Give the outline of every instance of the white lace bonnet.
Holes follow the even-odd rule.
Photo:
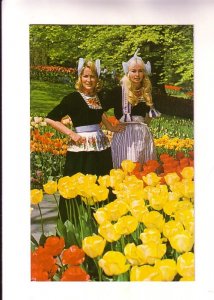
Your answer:
[[[123,69],[125,74],[129,73],[128,72],[129,67],[131,63],[134,59],[138,59],[138,60],[142,61],[145,67],[145,69],[148,75],[151,75],[151,64],[148,60],[146,64],[143,61],[141,57],[137,56],[138,53],[140,49],[139,47],[136,52],[135,52],[133,57],[132,57],[126,62],[122,62]]]
[[[83,58],[79,58],[78,65],[78,69],[77,67],[78,72],[78,76],[79,76],[84,65],[85,61],[85,59]],[[95,60],[95,65],[98,77],[100,76],[101,67],[100,64],[100,60],[98,59]]]

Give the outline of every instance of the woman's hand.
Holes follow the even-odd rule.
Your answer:
[[[72,131],[67,135],[72,139],[72,142],[73,140],[76,144],[80,144],[84,142],[85,140],[85,138],[76,133]]]
[[[123,132],[125,129],[126,125],[121,123],[119,123],[113,126],[112,127],[111,131],[114,132]]]
[[[45,120],[47,124],[48,124],[54,128],[55,129],[71,138],[76,144],[80,144],[84,143],[85,140],[86,139],[70,129],[62,123],[63,122],[53,120],[48,118],[45,119]]]

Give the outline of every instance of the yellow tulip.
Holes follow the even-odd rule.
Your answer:
[[[143,233],[140,234],[140,238],[143,244],[147,244],[151,242],[157,243],[161,243],[162,242],[161,238],[161,234],[159,230],[155,228],[145,228],[143,232]]]
[[[145,193],[143,188],[137,184],[131,185],[127,185],[123,183],[121,183],[119,187],[118,185],[116,190],[114,190],[114,194],[116,194],[118,200],[121,200],[127,203],[128,204],[130,204],[131,201],[138,200],[144,200],[145,198]]]
[[[81,197],[81,200],[88,206],[93,206],[95,203],[94,199],[91,197]]]
[[[157,260],[155,263],[155,265],[159,270],[162,276],[162,281],[173,281],[174,278],[177,273],[177,267],[176,262],[172,259],[164,259],[162,260]]]
[[[163,211],[168,215],[173,215],[177,208],[178,204],[178,200],[170,200],[172,201],[167,201],[163,206]]]
[[[83,173],[79,172],[75,174],[70,177],[71,178],[71,182],[81,184],[83,184],[85,180],[85,175]]]
[[[98,233],[102,236],[109,242],[111,242],[119,240],[121,236],[121,234],[117,233],[115,229],[115,227],[111,222],[107,221],[106,221],[102,223],[101,223],[98,229]]]
[[[96,183],[97,179],[97,176],[95,175],[90,174],[86,174],[84,179],[85,183],[91,184]]]
[[[70,186],[64,186],[63,188],[59,189],[59,191],[60,195],[66,199],[70,199],[75,198],[78,194],[75,188],[73,186],[73,188]]]
[[[107,199],[108,199],[109,191],[106,187],[102,186],[96,185],[91,194],[95,202],[98,202],[103,201]]]
[[[144,266],[137,267],[139,266],[133,266],[130,272],[130,281],[161,281],[162,276],[161,275],[160,271],[155,267],[154,266],[144,265]]]
[[[143,217],[143,221],[144,225],[148,228],[155,228],[162,232],[163,228],[165,222],[162,214],[156,211],[150,211],[149,213],[145,213]]]
[[[133,171],[136,165],[137,164],[130,160],[123,160],[121,164],[121,166],[123,170],[125,173],[129,173]]]
[[[137,178],[135,175],[128,175],[130,176],[126,176],[123,181],[124,186],[132,188],[141,189],[143,189],[144,185],[144,184],[142,180]]]
[[[140,245],[138,245],[137,248],[139,250],[139,254],[140,252],[143,258],[144,257],[146,261],[146,263],[150,264],[154,264],[157,259],[161,259],[166,252],[166,245],[164,244],[153,242],[149,242],[151,243]]]
[[[70,176],[65,176],[61,178],[58,180],[58,189],[63,188],[64,185],[69,185],[67,184],[72,183],[72,180]]]
[[[114,188],[122,182],[125,177],[125,172],[124,174],[123,170],[119,169],[113,169],[111,170],[110,171],[110,178],[109,176],[110,185],[113,189]]]
[[[106,244],[106,242],[101,236],[97,235],[92,235],[94,236],[89,236],[84,238],[82,242],[82,248],[83,250],[89,257],[94,258],[99,256],[102,255],[103,252]]]
[[[39,189],[35,189],[31,190],[31,204],[37,204],[41,202],[43,198],[43,191]]]
[[[104,175],[106,176],[99,176],[98,181],[99,184],[103,186],[108,187],[110,186],[110,176],[108,175]]]
[[[180,195],[178,193],[174,192],[168,192],[168,200],[171,201],[179,201],[180,197]]]
[[[183,186],[182,193],[183,191],[183,196],[187,198],[193,198],[194,196],[194,182],[187,179],[183,179],[182,182]]]
[[[60,178],[58,182],[58,189],[61,196],[67,199],[75,198],[78,194],[78,192],[76,188],[76,185],[73,184],[72,179],[71,177],[67,176]]]
[[[130,201],[129,208],[130,213],[131,211],[132,216],[134,216],[137,220],[139,222],[143,222],[143,218],[144,214],[149,212],[147,206],[146,208],[145,201],[142,199],[138,199],[140,200],[136,200]]]
[[[168,201],[168,192],[167,187],[166,185],[163,185],[159,186],[153,187],[153,189],[149,191],[147,195],[148,195],[148,199],[151,207],[155,210],[161,210],[166,202]]]
[[[80,195],[84,197],[85,198],[90,198],[92,197],[92,193],[95,188],[96,190],[97,183],[96,185],[97,176],[95,175],[89,175],[91,174],[83,175],[82,173],[78,173],[79,175],[75,177],[75,175],[71,176],[74,187],[75,185],[78,190]]]
[[[45,193],[49,194],[53,194],[57,192],[57,182],[55,181],[50,181],[45,184],[43,186]]]
[[[113,193],[116,194],[117,198],[117,200],[124,202],[128,204],[129,204],[132,199],[132,195],[130,195],[130,191],[128,190],[114,190]]]
[[[180,209],[175,212],[174,216],[176,221],[178,221],[182,223],[185,227],[189,225],[189,223],[193,223],[194,221],[194,209],[192,208],[189,208],[185,209]]]
[[[113,176],[123,179],[121,181],[125,178],[125,174],[124,174],[123,170],[119,169],[111,169],[109,174],[111,175],[109,176]]]
[[[184,221],[184,226],[187,231],[192,235],[194,235],[194,221],[189,221],[185,223]]]
[[[190,252],[186,252],[178,257],[177,262],[177,270],[179,274],[183,277],[192,278],[194,278],[194,253]]]
[[[129,270],[130,266],[129,264],[126,264],[126,257],[121,253],[117,251],[109,251],[105,253],[102,259],[100,259],[98,263],[101,268],[102,268],[106,275],[110,276],[117,275],[127,272]]]
[[[146,258],[144,257],[142,252],[140,251],[139,250],[134,243],[127,243],[124,249],[124,253],[128,261],[131,265],[142,265],[146,263]]]
[[[137,185],[135,185],[131,187],[130,185],[127,189],[127,190],[130,195],[130,199],[131,201],[134,200],[144,200],[145,198],[145,194],[144,190],[141,186]]]
[[[175,183],[179,181],[180,181],[180,179],[179,175],[175,172],[171,173],[168,173],[168,174],[164,176],[165,181],[167,184],[168,185],[174,184]]]
[[[182,177],[186,179],[192,180],[194,176],[194,168],[192,167],[184,167],[184,168],[181,172]]]
[[[163,227],[163,232],[164,236],[168,238],[175,235],[176,234],[180,232],[183,232],[184,228],[181,222],[173,220],[169,220],[171,221],[166,222]]]
[[[169,237],[169,241],[171,245],[171,247],[177,251],[177,252],[181,253],[190,251],[192,248],[194,243],[194,239],[192,235],[186,230],[184,230],[182,231],[177,233],[172,236]]]
[[[130,215],[126,215],[128,216],[122,216],[122,217],[118,219],[117,223],[114,224],[116,232],[119,234],[123,235],[127,235],[133,233],[136,229],[138,225],[138,222],[136,218]]]
[[[177,193],[179,196],[177,197],[181,198],[179,197],[183,197],[183,184],[180,180],[179,182],[176,182],[170,185],[170,190],[173,192]]]
[[[97,223],[100,224],[104,223],[105,221],[109,221],[108,215],[104,207],[100,207],[102,208],[97,209],[95,213],[93,214],[95,219],[96,219]]]
[[[190,209],[193,208],[193,203],[189,200],[191,199],[184,199],[186,200],[179,201],[177,207],[177,211],[182,210]]]
[[[195,279],[195,277],[194,276],[190,276],[188,277],[181,277],[179,281],[194,281]]]
[[[104,207],[106,212],[107,212],[109,221],[117,221],[121,216],[125,215],[128,211],[128,206],[124,201],[116,200],[112,202],[111,202]]]
[[[152,186],[147,186],[143,189],[144,193],[144,199],[147,200],[148,200],[148,196],[150,192],[151,194],[154,187]]]
[[[143,179],[146,184],[150,186],[155,186],[160,182],[161,178],[162,177],[158,177],[156,173],[152,172],[150,173],[145,176],[143,176]]]

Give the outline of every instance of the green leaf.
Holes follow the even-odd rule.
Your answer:
[[[115,251],[123,252],[122,251],[122,246],[120,242],[121,241],[117,241],[115,247]]]
[[[60,219],[58,219],[56,229],[56,231],[58,235],[63,237],[66,238],[67,234],[67,232],[66,227]]]
[[[32,234],[31,237],[31,241],[37,248],[39,245],[38,243]]]
[[[66,246],[69,247],[72,245],[78,245],[79,247],[81,246],[81,242],[79,234],[79,229],[74,226],[69,220],[67,220],[64,225],[65,225],[66,231]]]
[[[42,234],[39,240],[39,244],[40,246],[44,246],[45,242],[47,238],[44,234]]]
[[[125,272],[127,273],[120,274],[117,276],[117,280],[115,281],[129,281],[129,272]]]
[[[59,274],[56,273],[53,277],[53,281],[60,281],[60,279],[61,279]]]
[[[36,251],[34,250],[38,247],[33,243],[31,242],[31,252]]]

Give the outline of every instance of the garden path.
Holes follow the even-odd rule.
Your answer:
[[[44,199],[43,200],[40,204],[44,225],[44,230],[45,234],[47,234],[51,233],[55,234],[55,228],[57,217],[57,207],[53,195],[44,195]],[[39,211],[38,206],[33,206],[33,209],[31,213],[31,233],[36,240],[39,241],[39,239],[42,233],[41,224],[40,212]],[[59,198],[59,196],[57,196],[57,201]]]

